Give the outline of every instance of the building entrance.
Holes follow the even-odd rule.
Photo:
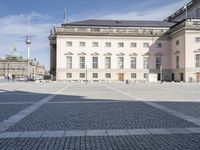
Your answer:
[[[199,71],[196,75],[196,78],[197,82],[200,82],[200,73]]]
[[[180,81],[184,81],[184,73],[180,73]]]
[[[118,73],[118,81],[124,81],[124,73]]]
[[[174,73],[172,73],[171,78],[173,82],[175,78],[174,77]]]

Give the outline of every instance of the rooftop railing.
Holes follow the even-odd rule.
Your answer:
[[[168,28],[158,29],[157,28],[155,29],[137,28],[101,28],[83,27],[58,27],[55,29],[55,33],[58,34],[92,34],[96,34],[100,35],[104,34],[109,35],[125,35],[146,36],[154,36],[167,34],[169,31],[169,29]]]

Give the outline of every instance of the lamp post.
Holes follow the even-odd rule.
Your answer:
[[[160,65],[160,80],[162,84],[162,73],[163,75],[162,70],[162,65]]]
[[[86,66],[86,85],[87,83],[87,64]]]
[[[8,73],[7,77],[9,82],[10,77],[9,74],[9,62],[8,64],[8,69],[7,67],[8,71],[7,73]]]

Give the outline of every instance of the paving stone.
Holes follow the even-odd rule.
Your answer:
[[[118,103],[102,103],[96,104],[92,103],[74,104],[46,104],[44,105],[10,128],[6,131],[44,131],[75,130],[96,130],[119,129],[126,129],[161,128],[168,128],[199,127],[194,124],[174,116],[154,108],[145,104],[141,102],[120,102]]]
[[[190,150],[196,150],[200,149],[200,134],[180,134],[176,135],[152,135],[118,136],[97,136],[99,137],[93,136],[86,137],[84,136],[78,137],[46,138],[16,138],[10,139],[8,138],[0,139],[0,145],[2,150],[26,150],[30,149],[35,150],[61,150],[66,149],[73,150],[71,149],[78,150],[130,150],[134,149],[147,150],[161,150],[159,149],[166,150],[178,149],[185,150],[183,149]]]
[[[66,131],[45,131],[42,135],[42,137],[63,137],[65,132]]]
[[[14,138],[18,137],[23,133],[21,132],[2,132],[4,133],[0,133],[0,138]]]
[[[105,131],[107,130],[86,130],[86,136],[108,136],[107,132]]]
[[[122,130],[106,130],[108,134],[108,136],[119,136],[128,135],[130,134],[126,131],[128,130],[124,130],[120,129]]]
[[[20,104],[22,105],[12,104],[11,105],[9,104],[7,105],[0,105],[0,122],[1,122],[8,119],[8,118],[22,110],[31,105],[29,104]]]
[[[84,130],[72,130],[74,131],[70,130],[72,131],[67,131],[64,133],[64,137],[70,137],[73,136],[71,137],[82,136],[86,136],[86,131]]]
[[[22,137],[27,138],[40,137],[43,135],[44,131],[36,131],[38,132],[34,131],[29,131],[31,132],[24,132],[18,137],[24,138]]]
[[[193,133],[191,131],[185,128],[170,128],[166,129],[166,130],[173,134],[180,134]]]
[[[185,128],[188,130],[194,133],[200,133],[200,128]]]
[[[127,132],[131,135],[146,135],[151,134],[145,129],[128,129]]]
[[[149,131],[150,133],[155,135],[156,134],[172,134],[170,132],[165,129],[147,129],[148,133]]]

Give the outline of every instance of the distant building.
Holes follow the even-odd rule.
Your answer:
[[[88,20],[69,23],[65,23],[60,26],[55,28],[49,37],[50,41],[50,71],[55,80],[76,81],[120,81],[129,80],[132,82],[148,80],[149,74],[157,74],[157,80],[195,82],[200,80],[200,0],[193,0],[187,4],[187,8],[183,7],[164,21],[142,21],[106,20]]]
[[[0,58],[0,77],[10,77],[10,79],[13,75],[16,78],[27,78],[27,77],[35,79],[38,78],[42,78],[44,75],[45,71],[45,67],[39,63],[36,59],[28,61],[28,60],[21,57],[17,51],[16,47],[14,47],[12,54],[8,55],[7,54],[5,58]],[[28,64],[29,62],[29,66]]]

